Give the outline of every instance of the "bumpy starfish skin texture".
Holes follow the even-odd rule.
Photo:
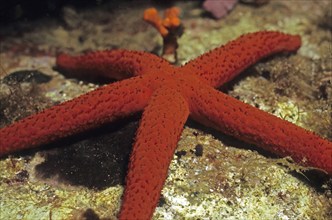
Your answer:
[[[75,75],[87,74],[124,80],[103,87],[14,123],[0,130],[0,156],[23,149],[35,147],[112,121],[117,118],[126,116],[138,111],[144,111],[137,133],[131,156],[122,205],[119,215],[119,219],[150,219],[157,204],[167,174],[168,168],[184,125],[189,115],[195,120],[205,125],[263,148],[280,156],[290,156],[297,162],[303,165],[317,167],[332,175],[332,143],[319,137],[313,133],[237,100],[215,89],[238,75],[242,70],[266,56],[280,52],[292,52],[297,50],[301,44],[300,37],[271,31],[264,31],[244,35],[224,46],[215,49],[199,57],[180,67],[172,66],[162,59],[149,53],[120,50],[95,52],[76,57],[61,54],[57,59],[57,66]]]

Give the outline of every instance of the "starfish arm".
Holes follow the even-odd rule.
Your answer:
[[[56,60],[56,65],[58,69],[64,71],[69,75],[75,77],[83,77],[95,79],[99,77],[114,79],[118,80],[154,72],[159,69],[170,69],[171,67],[167,61],[155,55],[146,52],[140,51],[116,50],[106,50],[104,51],[91,52],[84,55],[76,56],[72,56],[65,54],[60,54]]]
[[[151,219],[154,210],[158,202],[163,185],[167,175],[169,165],[172,158],[184,125],[189,114],[189,108],[187,103],[180,93],[168,88],[163,87],[156,90],[153,94],[151,100],[145,110],[137,132],[136,141],[131,155],[129,169],[126,181],[126,188],[124,193],[122,207],[119,215],[119,219]]]
[[[208,126],[210,126],[227,134],[256,145],[268,151],[280,156],[291,156],[293,160],[303,165],[314,167],[327,171],[329,175],[332,175],[332,142],[321,138],[313,133],[284,120],[239,101],[220,92],[212,88],[204,87],[191,102],[192,107],[191,111],[194,119]]]
[[[181,67],[184,71],[196,74],[206,81],[210,85],[216,88],[231,80],[247,67],[255,63],[259,60],[270,55],[280,52],[289,52],[296,51],[301,45],[301,40],[299,35],[291,35],[273,31],[262,31],[243,35],[237,39],[225,45],[210,51],[191,61],[182,67]]]
[[[6,154],[23,149],[35,147],[52,141],[61,138],[92,128],[104,123],[109,122],[115,119],[143,109],[146,105],[151,94],[150,89],[146,88],[142,79],[135,78],[129,79],[102,87],[69,101],[63,103],[21,120],[6,127],[0,129],[0,155]]]

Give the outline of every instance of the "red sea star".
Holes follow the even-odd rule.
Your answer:
[[[276,32],[266,31],[243,35],[238,39],[203,55],[181,67],[172,66],[163,59],[148,53],[122,50],[116,50],[96,52],[76,57],[61,54],[57,59],[57,66],[74,74],[97,74],[101,76],[118,79],[130,78],[119,82],[104,86],[86,94],[26,118],[0,130],[0,155],[6,154],[23,149],[35,147],[112,121],[117,118],[126,116],[134,112],[144,110],[131,156],[121,210],[119,215],[119,219],[150,219],[158,201],[162,187],[167,175],[168,168],[184,125],[189,115],[195,120],[203,124],[217,129],[225,133],[263,148],[280,156],[290,156],[297,162],[303,165],[315,167],[325,170],[328,174],[332,175],[332,143],[320,137],[293,124],[241,102],[214,89],[231,80],[244,69],[264,57],[279,52],[289,52],[296,51],[301,45],[300,37]]]

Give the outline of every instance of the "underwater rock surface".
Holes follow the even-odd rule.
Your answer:
[[[307,173],[302,174],[289,171],[300,169],[284,159],[278,159],[259,151],[255,148],[198,125],[188,122],[169,170],[169,175],[162,193],[162,197],[153,219],[173,219],[194,218],[255,219],[259,218],[274,219],[331,219],[332,202],[331,197],[331,183],[322,179],[316,180]],[[298,1],[272,1],[259,8],[238,4],[229,15],[218,21],[201,16],[203,10],[194,2],[178,1],[174,4],[182,9],[182,20],[185,30],[179,41],[178,58],[183,63],[244,33],[265,29],[282,31],[293,34],[300,34],[303,40],[303,46],[297,54],[287,57],[282,55],[265,60],[251,68],[222,90],[243,101],[332,139],[330,114],[332,101],[330,46],[332,41],[327,22],[322,16],[331,5],[329,1],[309,1],[304,2]],[[35,69],[51,77],[51,81],[41,84],[26,82],[13,87],[1,83],[0,106],[0,122],[1,126],[57,103],[65,101],[98,87],[100,85],[66,78],[53,69],[55,55],[59,52],[79,53],[91,50],[111,48],[121,48],[152,51],[161,48],[162,40],[155,30],[141,19],[144,9],[151,6],[150,2],[145,1],[133,8],[125,4],[115,6],[111,3],[105,5],[85,9],[66,6],[63,10],[61,19],[46,18],[3,26],[0,31],[1,40],[1,66],[0,77],[3,78],[16,71]],[[110,180],[120,176],[120,171],[103,178],[98,172],[108,163],[105,151],[97,151],[96,147],[85,151],[80,148],[80,152],[72,153],[81,163],[73,163],[73,171],[63,166],[57,169],[69,176],[74,170],[77,176],[89,168],[89,159],[98,158],[101,166],[89,174],[81,175],[106,181],[101,188],[94,185],[74,184],[70,178],[65,179],[59,174],[47,177],[38,174],[38,164],[45,164],[50,156],[62,155],[66,152],[60,144],[58,148],[40,149],[0,159],[0,219],[10,219],[14,216],[19,219],[73,219],[95,214],[104,219],[115,218],[118,211],[123,187],[121,180],[111,186]],[[123,143],[123,139],[132,140],[136,128],[117,130],[121,133],[118,142]],[[100,149],[106,149],[110,144],[102,138],[95,142],[101,142]],[[9,97],[13,100],[9,103],[4,101]],[[89,156],[95,152],[94,158]],[[162,8],[167,6],[157,5]]]

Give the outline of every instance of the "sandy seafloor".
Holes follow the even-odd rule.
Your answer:
[[[332,219],[332,179],[317,170],[306,171],[285,159],[276,158],[251,146],[189,121],[185,127],[169,171],[159,204],[152,219]],[[301,35],[303,44],[299,52],[288,55],[277,55],[262,61],[247,70],[222,91],[241,100],[313,131],[331,140],[332,76],[331,1],[319,0],[271,0],[267,5],[256,7],[239,3],[229,15],[219,21],[207,16],[196,1],[176,1],[172,3],[182,9],[181,17],[185,30],[179,41],[178,55],[180,65],[208,50],[223,44],[245,33],[261,30],[274,30]],[[163,41],[156,30],[142,20],[143,11],[152,5],[148,1],[137,4],[119,4],[112,0],[113,4],[84,8],[64,7],[60,18],[49,17],[4,25],[0,27],[0,79],[0,127],[43,109],[92,90],[100,85],[76,79],[66,78],[54,69],[56,53],[64,52],[76,54],[91,50],[121,48],[135,50],[158,51]],[[68,141],[1,158],[0,163],[0,219],[116,219],[122,193],[128,155],[139,117],[138,114],[130,119],[91,133]],[[35,80],[22,82],[13,77],[6,81],[5,77],[19,70],[29,70]],[[42,83],[46,75],[51,77],[50,81]],[[161,11],[168,6],[156,5]]]

